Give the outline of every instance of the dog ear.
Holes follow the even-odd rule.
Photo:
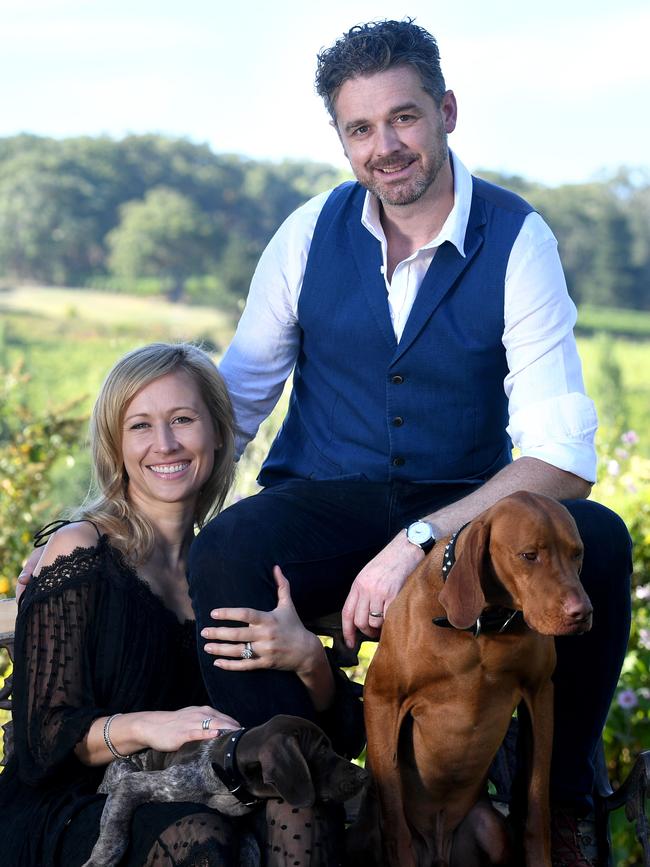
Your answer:
[[[287,801],[291,806],[300,807],[312,806],[315,801],[315,792],[309,768],[300,748],[297,740],[294,736],[278,733],[267,740],[260,750],[259,757],[261,765],[263,781],[277,790],[278,795]]]
[[[455,628],[466,629],[474,624],[485,606],[485,599],[481,584],[484,559],[489,541],[489,529],[485,523],[473,521],[463,532],[464,537],[462,549],[448,575],[445,584],[438,597],[446,612],[448,620]]]

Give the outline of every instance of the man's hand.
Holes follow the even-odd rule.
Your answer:
[[[43,552],[43,549],[36,548],[30,555],[24,564],[22,569],[17,579],[15,594],[17,600],[19,599],[30,580]]]
[[[358,575],[353,583],[342,612],[343,635],[347,646],[353,649],[355,642],[355,634],[357,628],[369,637],[375,639],[379,636],[386,610],[404,584],[407,578],[414,570],[424,557],[422,550],[408,541],[405,532],[401,531],[374,559],[370,561]]]

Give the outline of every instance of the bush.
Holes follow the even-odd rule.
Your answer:
[[[42,418],[26,406],[22,393],[29,376],[18,365],[11,370],[0,369],[0,550],[4,553],[0,567],[0,596],[13,595],[16,579],[24,559],[30,548],[31,538],[35,529],[57,516],[60,508],[49,478],[50,471],[60,461],[74,461],[70,453],[73,446],[79,443],[85,425],[84,420],[70,415],[77,405],[76,401],[59,408],[46,418]]]
[[[604,735],[607,764],[611,782],[615,788],[624,780],[639,752],[650,747],[650,612],[648,606],[650,595],[650,460],[638,456],[639,439],[635,431],[626,431],[614,442],[603,443],[599,450],[602,479],[594,490],[594,498],[618,512],[626,522],[633,541],[632,624],[628,650],[614,700],[611,707]],[[633,828],[620,810],[614,817],[612,825],[612,838],[614,849],[614,863],[620,867],[642,864]]]

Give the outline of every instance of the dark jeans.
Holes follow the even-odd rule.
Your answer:
[[[190,591],[199,629],[214,624],[208,614],[214,607],[249,607],[272,610],[278,599],[271,568],[279,563],[291,584],[292,598],[301,617],[307,619],[340,610],[356,574],[408,523],[470,493],[473,487],[355,481],[293,481],[269,488],[226,509],[200,532],[190,551]],[[586,635],[556,639],[558,662],[554,677],[556,700],[552,787],[555,800],[581,803],[593,788],[593,759],[625,656],[630,624],[631,543],[626,527],[617,515],[595,502],[579,500],[564,503],[576,521],[585,546],[582,580],[594,606],[593,629]],[[213,657],[199,651],[203,674],[213,705],[248,726],[260,723],[281,712],[313,718],[313,708],[301,683],[291,672],[257,671],[243,675],[214,668]]]

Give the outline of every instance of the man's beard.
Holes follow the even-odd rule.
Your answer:
[[[376,178],[373,170],[386,168],[408,162],[417,156],[413,154],[405,154],[398,160],[394,159],[387,159],[371,163],[366,174],[357,177],[358,182],[377,197],[383,204],[391,206],[403,206],[412,204],[420,199],[436,180],[449,155],[445,137],[441,147],[429,153],[429,164],[424,168],[420,162],[418,170],[413,177],[401,182],[395,182],[391,184],[388,176],[385,185],[381,180]]]

